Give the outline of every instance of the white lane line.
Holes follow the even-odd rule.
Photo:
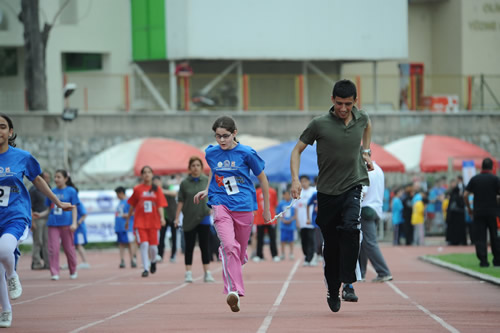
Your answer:
[[[386,282],[386,284],[390,287],[398,294],[405,299],[407,299],[415,306],[420,310],[429,316],[433,319],[450,332],[455,333],[459,333],[460,331],[448,323],[438,316],[434,314],[430,311],[412,299],[404,293],[391,282]]]
[[[33,302],[41,299],[71,291],[89,286],[95,285],[101,283],[112,280],[122,277],[125,277],[136,273],[134,272],[130,272],[132,273],[122,274],[116,275],[108,278],[92,282],[93,283],[80,284],[73,287],[54,292],[44,295],[36,297],[35,298],[22,301],[18,302],[12,303],[12,306],[24,304]],[[59,283],[56,281],[54,281],[54,285],[55,284]]]
[[[192,283],[182,283],[182,284],[159,295],[145,301],[134,306],[124,310],[116,313],[103,319],[93,322],[78,328],[69,333],[75,333],[80,332],[91,327],[98,325],[107,321],[121,316],[135,310],[140,308],[155,301],[159,299],[175,292],[191,284]],[[202,279],[203,275],[194,279],[195,282]],[[221,270],[221,268],[212,271],[215,272]]]
[[[269,311],[266,317],[263,321],[257,332],[260,333],[265,333],[269,327],[272,321],[274,315],[278,309],[286,293],[290,283],[300,264],[300,259],[296,261],[296,262],[289,274],[286,281],[284,282],[281,290],[273,305]]]
[[[403,298],[408,300],[409,301],[416,307],[423,312],[433,319],[450,332],[455,333],[460,333],[460,331],[448,323],[438,316],[434,314],[423,306],[418,303],[410,298],[410,297],[403,292],[391,282],[384,282],[399,295]],[[368,269],[376,274],[374,267],[370,265],[369,264]]]

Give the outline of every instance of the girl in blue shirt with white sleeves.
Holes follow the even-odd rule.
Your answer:
[[[38,189],[55,203],[61,210],[77,209],[69,203],[62,202],[51,190],[41,175],[42,171],[38,162],[29,152],[16,148],[15,141],[16,137],[12,121],[7,115],[0,113],[0,304],[2,308],[0,315],[0,327],[10,327],[12,320],[12,309],[9,299],[18,299],[22,293],[22,287],[18,276],[15,270],[15,261],[14,252],[18,244],[26,237],[31,226],[31,200],[23,181],[24,177],[28,178],[33,184]]]

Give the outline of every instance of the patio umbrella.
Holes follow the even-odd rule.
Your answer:
[[[493,158],[491,154],[478,146],[455,137],[435,135],[425,135],[421,134],[400,139],[386,145],[383,147],[388,151],[398,158],[405,166],[406,171],[435,172],[439,172],[448,171],[450,161],[454,170],[461,170],[463,160],[474,160],[476,167],[480,167],[483,159],[487,157]]]
[[[371,155],[372,160],[376,162],[384,172],[398,172],[402,173],[405,172],[405,165],[397,158],[381,146],[372,142],[370,147],[372,152],[372,157]]]
[[[265,161],[266,165],[264,171],[270,182],[291,182],[290,163],[290,159],[291,153],[297,142],[298,141],[289,141],[258,151],[259,156]],[[301,163],[299,173],[299,175],[306,175],[312,178],[318,175],[317,159],[316,152],[316,145],[312,146],[308,145],[301,155]]]
[[[156,175],[164,175],[187,172],[189,158],[192,156],[199,156],[204,162],[204,171],[208,172],[209,168],[204,159],[204,153],[198,148],[183,142],[162,138],[141,138],[118,144],[103,151],[92,158],[88,162],[84,164],[77,174],[77,178],[81,179],[90,178],[96,180],[109,180],[140,175],[140,171],[144,165],[149,165]]]

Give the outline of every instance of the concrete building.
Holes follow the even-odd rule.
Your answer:
[[[500,69],[500,4],[491,0],[384,0],[383,5],[369,0],[343,1],[314,0],[306,3],[300,0],[255,1],[250,4],[228,0],[209,1],[199,0],[137,0],[78,1],[70,0],[55,22],[47,47],[47,79],[49,94],[49,112],[59,113],[63,106],[61,88],[65,82],[75,82],[79,90],[71,97],[70,104],[84,111],[170,110],[183,108],[183,88],[172,74],[179,60],[189,59],[195,73],[190,83],[190,95],[200,92],[215,91],[225,82],[232,83],[238,103],[225,109],[242,109],[246,97],[249,110],[320,110],[327,107],[332,81],[345,76],[356,81],[360,87],[362,106],[369,109],[400,110],[400,64],[423,64],[423,75],[420,96],[457,95],[460,109],[499,109]],[[4,110],[21,111],[25,109],[24,95],[23,28],[17,17],[20,10],[20,1],[0,1],[0,91],[0,102]],[[65,0],[45,0],[40,3],[41,22],[51,22]],[[225,76],[219,75],[233,65]],[[247,83],[247,96],[243,95]]]

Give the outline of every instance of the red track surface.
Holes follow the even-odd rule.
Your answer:
[[[178,263],[159,263],[157,273],[147,278],[140,277],[141,269],[118,269],[118,251],[87,252],[92,269],[79,271],[78,280],[70,280],[68,271],[62,271],[60,281],[51,281],[48,271],[30,271],[31,258],[27,254],[21,258],[18,269],[24,291],[22,297],[13,302],[13,319],[11,332],[317,332],[500,332],[500,288],[496,286],[418,260],[419,255],[438,253],[438,247],[397,247],[383,246],[382,250],[394,277],[394,281],[380,284],[367,282],[354,284],[359,299],[358,303],[343,303],[340,312],[332,313],[327,306],[321,266],[313,267],[302,267],[302,260],[274,263],[269,260],[261,263],[249,262],[243,270],[247,296],[241,299],[241,312],[231,313],[222,292],[220,263],[212,263],[212,270],[217,281],[214,285],[203,283],[199,252],[195,252],[194,265],[194,284],[183,283],[184,274],[183,255],[178,256]],[[444,252],[474,252],[472,247],[445,247]],[[376,275],[370,270],[367,275],[369,282]],[[296,259],[301,257],[296,246]]]

